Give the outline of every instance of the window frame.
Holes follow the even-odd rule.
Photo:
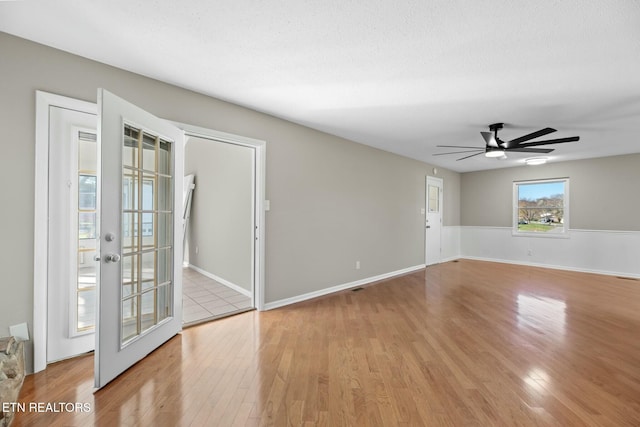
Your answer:
[[[556,238],[569,238],[570,222],[570,212],[569,208],[570,192],[570,181],[569,177],[564,177],[560,178],[556,178],[532,180],[513,181],[512,209],[512,236],[531,237]],[[549,233],[547,232],[533,232],[521,231],[518,229],[519,215],[519,186],[524,185],[550,183],[557,183],[559,182],[563,183],[564,190],[563,197],[563,208],[562,231]]]

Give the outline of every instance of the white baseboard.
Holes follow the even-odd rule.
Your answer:
[[[425,268],[425,264],[423,264],[403,269],[351,282],[300,295],[264,304],[264,310],[269,310],[300,302],[314,298],[345,290],[378,281],[406,274]]]
[[[222,284],[238,292],[247,297],[252,297],[252,292],[232,283],[227,280],[217,276],[214,274],[206,271],[192,264],[188,264],[188,268],[190,268],[197,272]]]
[[[567,266],[555,265],[540,263],[529,262],[490,258],[471,256],[462,256],[457,259],[465,259],[508,264],[545,268],[559,270],[606,275],[610,276],[640,279],[640,274],[628,273],[624,273],[612,271],[590,269]]]

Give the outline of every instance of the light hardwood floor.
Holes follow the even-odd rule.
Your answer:
[[[620,278],[466,260],[429,267],[423,271],[349,291],[266,312],[251,312],[190,328],[164,345],[103,389],[92,394],[92,356],[56,363],[43,372],[26,378],[20,402],[87,402],[91,407],[90,413],[18,413],[13,427],[32,425],[53,426],[211,426],[215,425],[442,426],[640,426],[640,281]]]

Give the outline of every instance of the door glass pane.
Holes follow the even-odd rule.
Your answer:
[[[172,245],[173,231],[173,218],[172,214],[168,213],[159,213],[157,216],[158,220],[157,221],[158,247],[163,248]]]
[[[160,176],[158,179],[158,210],[167,212],[171,210],[173,200],[172,199],[172,181],[171,177]]]
[[[96,209],[96,199],[97,179],[96,175],[81,174],[79,176],[79,183],[78,188],[79,194],[78,199],[79,209],[83,210]],[[94,163],[92,171],[95,171],[97,164]],[[94,143],[93,147],[95,152],[96,147]]]
[[[123,176],[123,196],[122,207],[125,211],[137,209],[138,205],[137,179],[137,175],[136,171],[129,169],[125,168]]]
[[[138,310],[137,297],[136,296],[124,299],[122,303],[122,341],[124,342],[138,335],[138,331],[139,329],[137,320],[138,318]]]
[[[96,134],[80,131],[78,134],[79,138],[78,145],[78,166],[80,171],[85,170],[95,170],[97,163]]]
[[[157,284],[161,285],[172,281],[172,254],[173,252],[171,248],[166,248],[158,250],[158,261],[157,280]]]
[[[95,309],[96,305],[95,296],[96,291],[94,286],[93,288],[82,290],[78,292],[77,306],[78,318],[77,316],[78,328],[80,330],[86,330],[94,327],[95,323]]]
[[[439,212],[439,186],[428,185],[428,206],[429,212],[435,213]]]
[[[76,266],[76,280],[72,292],[73,296],[70,313],[74,327],[70,332],[71,336],[94,330],[95,324],[95,298],[97,267],[95,259],[96,253],[97,219],[96,203],[97,199],[97,149],[95,133],[79,130],[74,131],[77,160],[73,174],[77,177],[76,186],[76,234],[77,249]]]
[[[138,284],[138,276],[137,265],[138,257],[135,255],[124,255],[122,258],[122,293],[123,299],[130,296],[138,291],[137,282]]]
[[[171,296],[172,298],[171,288],[170,284],[158,287],[157,294],[157,309],[158,322],[166,318],[170,317],[171,313],[170,309],[171,307]]]
[[[123,157],[123,167],[137,167],[138,163],[138,141],[139,135],[138,130],[131,127],[126,127],[125,130],[124,142]]]
[[[156,323],[155,318],[155,289],[152,288],[151,290],[142,294],[141,298],[142,304],[141,303],[142,313],[142,332],[152,327]]]
[[[125,125],[125,139],[123,155],[131,160],[123,164],[123,210],[122,214],[123,234],[123,245],[122,320],[122,345],[153,328],[162,320],[172,316],[173,310],[171,298],[173,286],[173,209],[173,182],[171,174],[171,143],[147,131],[143,131],[130,125]],[[136,153],[143,153],[139,157]]]
[[[146,171],[156,172],[156,138],[152,136],[147,133],[144,133],[143,138],[142,152],[143,154],[143,162],[142,169]]]
[[[123,254],[134,252],[138,251],[137,226],[138,214],[129,212],[123,212],[122,229],[122,246]]]
[[[170,165],[171,157],[171,144],[165,141],[160,140],[158,154],[158,173],[165,175],[171,175],[171,163]]]

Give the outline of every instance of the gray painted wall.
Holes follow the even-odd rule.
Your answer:
[[[253,149],[237,145],[190,137],[185,152],[185,175],[194,174],[196,187],[194,191],[189,229],[189,263],[249,291],[252,287],[253,191]]]
[[[639,211],[640,213],[640,192],[638,188],[640,181],[640,154],[629,155],[553,163],[539,166],[529,166],[465,173],[461,175],[461,222],[463,226],[489,226],[508,227],[512,226],[512,191],[513,181],[570,177],[570,228],[590,230],[615,230],[636,231],[640,230]]]
[[[266,217],[266,302],[272,302],[424,263],[424,216],[419,213],[425,204],[425,177],[433,168],[429,165],[358,144],[241,107],[14,37],[0,32],[0,142],[3,154],[0,158],[0,176],[4,209],[0,209],[0,232],[4,243],[0,248],[2,278],[0,288],[0,335],[7,335],[9,325],[27,321],[31,328],[33,313],[33,255],[35,122],[35,90],[41,90],[95,102],[97,87],[103,87],[161,117],[182,122],[267,141],[266,197],[271,200],[271,210]],[[445,186],[444,225],[460,225],[459,173],[439,170]],[[362,269],[355,270],[355,260],[361,261]]]

